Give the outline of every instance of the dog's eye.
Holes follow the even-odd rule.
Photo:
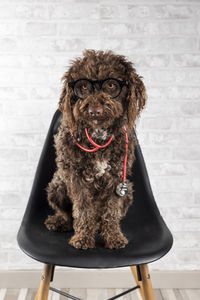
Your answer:
[[[104,92],[108,94],[113,97],[116,97],[119,93],[121,90],[121,89],[120,85],[118,81],[114,79],[109,79],[105,81],[104,82],[102,86],[103,93]]]
[[[84,98],[88,96],[89,96],[92,91],[92,86],[91,82],[85,79],[81,79],[83,80],[79,80],[75,83],[74,87],[74,91],[76,95],[80,98]]]
[[[112,89],[113,88],[116,86],[112,83],[108,83],[108,87]]]
[[[85,90],[89,89],[88,88],[88,86],[84,84],[83,83],[82,88]]]

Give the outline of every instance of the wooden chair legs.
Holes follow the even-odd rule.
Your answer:
[[[47,300],[48,298],[50,282],[52,277],[53,267],[53,265],[45,264],[44,267],[43,271],[39,288],[36,295],[35,300]]]
[[[136,282],[136,284],[140,286],[140,292],[143,300],[155,300],[151,282],[150,275],[147,264],[143,264],[145,265],[134,266],[130,266],[131,270]],[[44,267],[40,284],[39,288],[36,295],[35,300],[48,300],[48,298],[50,283],[54,269],[54,266],[49,264],[45,264]]]
[[[153,292],[152,285],[150,277],[150,275],[147,264],[143,264],[145,265],[139,265],[138,267],[138,271],[136,266],[131,266],[131,270],[135,279],[136,283],[140,286],[140,293],[142,297],[143,300],[155,300],[154,294]]]

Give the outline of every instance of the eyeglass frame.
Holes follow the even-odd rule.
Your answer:
[[[118,95],[114,97],[110,98],[112,99],[117,98],[120,94],[122,90],[122,88],[124,85],[128,86],[128,82],[123,80],[120,80],[115,78],[109,77],[109,78],[102,80],[93,80],[86,78],[82,78],[77,80],[73,82],[70,82],[69,81],[68,86],[72,88],[74,92],[74,87],[77,82],[82,80],[86,80],[90,82],[92,86],[92,92],[91,94],[95,93],[94,92],[95,84],[98,83],[99,85],[100,90],[102,90],[102,86],[105,81],[109,80],[113,80],[117,81],[120,87],[120,91]],[[75,95],[81,99],[84,99],[85,97],[82,98],[77,95]]]

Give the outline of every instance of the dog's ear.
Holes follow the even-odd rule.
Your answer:
[[[140,76],[139,76],[134,72],[133,71],[130,77],[129,84],[128,103],[128,124],[129,128],[133,128],[135,120],[139,116],[141,111],[144,107],[147,99],[146,90],[143,82]]]
[[[67,73],[66,72],[62,78],[63,84],[63,86],[59,101],[59,109],[63,114],[63,119],[66,120],[66,121],[71,129],[73,129],[75,124],[75,122],[72,111],[71,102],[72,92],[68,86],[68,82],[69,82]]]

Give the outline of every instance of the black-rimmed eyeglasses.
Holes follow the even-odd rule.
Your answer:
[[[94,93],[95,87],[99,86],[98,87],[98,89],[109,95],[112,98],[116,98],[121,92],[123,86],[128,84],[127,83],[126,81],[122,81],[114,78],[107,78],[109,79],[101,80],[95,80],[95,81],[88,79],[80,79],[74,82],[72,82],[68,83],[68,86],[72,88],[74,92],[78,97],[83,99]]]

